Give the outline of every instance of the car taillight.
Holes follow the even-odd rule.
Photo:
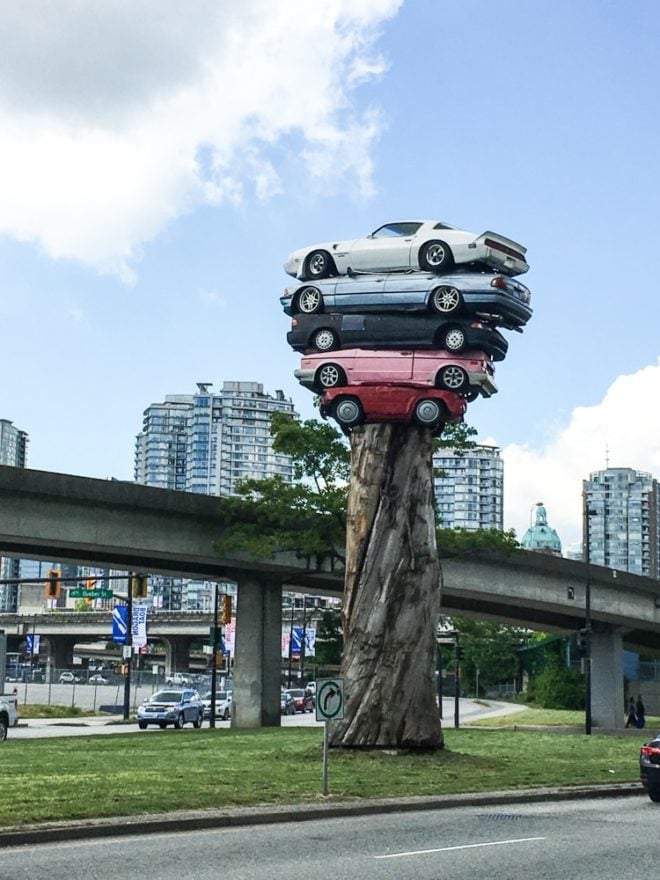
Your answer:
[[[297,326],[298,322],[296,318],[294,317],[292,320],[291,324],[292,328]]]
[[[484,324],[478,321],[474,321],[469,325],[473,328],[483,329],[484,328]]]
[[[496,276],[491,280],[490,285],[496,288],[506,290],[507,288],[507,283],[502,276]]]
[[[660,755],[660,748],[656,747],[648,746],[643,746],[640,750],[640,754],[648,756],[653,755]]]
[[[524,255],[507,246],[500,242],[487,238],[484,242],[486,246],[499,251],[520,260],[525,261]]]
[[[287,288],[285,288],[283,294],[283,296],[288,298],[293,296],[292,291]]]

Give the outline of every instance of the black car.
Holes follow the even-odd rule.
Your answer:
[[[640,779],[650,798],[654,802],[660,802],[660,733],[653,740],[644,744],[640,750]]]
[[[457,353],[468,349],[482,351],[491,356],[494,361],[504,360],[509,344],[499,331],[481,322],[457,319],[449,322],[439,316],[420,314],[401,314],[365,315],[322,313],[311,315],[297,315],[292,318],[292,329],[287,335],[287,340],[293,349],[307,354],[317,351],[327,351],[344,348],[367,348],[378,349],[390,347],[400,349],[405,347],[443,349]]]

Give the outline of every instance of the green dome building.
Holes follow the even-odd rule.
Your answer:
[[[525,533],[522,538],[521,543],[523,548],[531,551],[549,554],[558,556],[562,556],[561,542],[555,529],[550,527],[547,523],[547,513],[543,504],[540,502],[536,504],[535,523]]]

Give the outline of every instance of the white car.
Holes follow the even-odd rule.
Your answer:
[[[314,245],[294,251],[283,265],[287,273],[302,280],[309,280],[360,272],[378,272],[416,270],[438,273],[448,273],[454,265],[484,265],[508,275],[522,274],[529,268],[525,258],[526,247],[493,232],[485,232],[480,235],[455,228],[444,222],[428,221],[404,221],[385,224],[365,238]]]
[[[231,717],[231,712],[233,695],[232,691],[218,690],[216,693],[216,719],[227,720]],[[212,694],[209,690],[202,699],[204,706],[204,718],[210,718],[211,712],[211,700]]]

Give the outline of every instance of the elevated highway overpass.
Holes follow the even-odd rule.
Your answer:
[[[279,680],[282,589],[341,596],[343,574],[340,561],[299,559],[292,553],[261,560],[240,555],[220,556],[214,550],[214,543],[229,523],[226,505],[221,498],[150,488],[127,482],[101,480],[0,466],[0,555],[102,565],[166,575],[237,581],[239,592],[237,615],[235,690],[237,727],[279,723]],[[583,625],[587,571],[583,563],[521,551],[508,556],[477,554],[442,559],[442,608],[445,613],[458,612],[560,633],[572,632]],[[623,703],[622,645],[652,653],[660,643],[660,582],[592,565],[590,569],[593,637],[593,715],[596,725],[615,727],[621,723]]]

